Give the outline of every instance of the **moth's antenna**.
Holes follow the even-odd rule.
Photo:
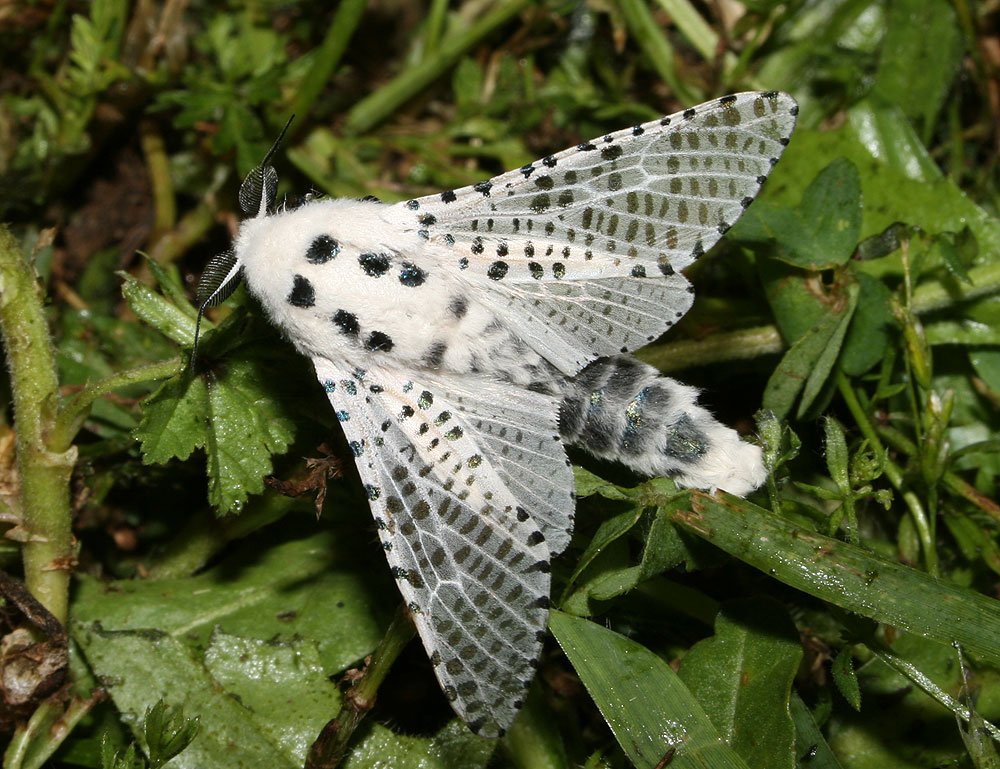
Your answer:
[[[194,341],[189,361],[188,369],[193,373],[195,369],[200,338],[200,325],[204,312],[207,307],[207,303],[203,303],[198,308]]]
[[[277,174],[273,167],[268,163],[277,150],[293,119],[293,114],[287,122],[260,165],[251,170],[242,183],[239,194],[239,201],[242,211],[248,216],[253,217],[266,216],[272,209],[275,200],[278,183]]]
[[[212,258],[206,266],[197,286],[196,297],[199,307],[196,322],[195,336],[189,365],[192,371],[196,363],[200,334],[200,324],[205,311],[223,302],[235,291],[242,279],[242,268],[237,259],[235,252],[231,249]]]
[[[188,367],[193,371],[196,363],[200,337],[200,325],[206,310],[221,303],[235,291],[242,279],[242,269],[234,251],[231,249],[211,259],[198,282],[197,293],[198,308],[194,341]],[[292,114],[260,164],[249,173],[241,186],[239,197],[241,209],[248,215],[258,216],[266,213],[272,205],[277,186],[277,175],[268,163],[279,147],[296,115]]]
[[[262,168],[267,166],[271,158],[276,152],[293,120],[294,120],[295,114],[291,114],[284,127],[261,163]]]

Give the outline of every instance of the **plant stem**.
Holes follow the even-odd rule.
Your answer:
[[[151,185],[153,192],[155,214],[153,232],[154,241],[161,234],[172,230],[176,222],[176,204],[167,153],[164,141],[157,127],[157,123],[147,118],[140,122],[141,144],[149,171]]]
[[[448,8],[448,0],[433,0],[430,7],[425,22],[423,46],[423,58],[436,54],[444,31]]]
[[[171,377],[183,370],[186,361],[178,357],[110,375],[104,379],[88,385],[65,404],[56,418],[49,439],[49,444],[54,451],[63,451],[68,449],[84,421],[89,414],[93,403],[99,398],[121,387]]]
[[[316,55],[312,65],[300,84],[294,102],[281,122],[285,123],[293,115],[299,116],[301,126],[307,125],[306,118],[323,88],[325,87],[334,73],[359,23],[366,4],[365,0],[343,0],[338,7],[336,14]]]
[[[675,53],[669,40],[656,22],[644,0],[618,0],[617,4],[631,33],[661,78],[668,84],[675,95],[683,102],[690,104],[700,101],[699,95],[678,76],[675,60]]]
[[[363,134],[397,110],[397,108],[451,68],[466,51],[526,7],[532,0],[507,0],[496,4],[490,12],[466,29],[445,39],[434,53],[412,68],[406,70],[390,82],[355,105],[348,115],[344,125],[344,133],[350,135]]]
[[[938,576],[938,564],[933,535],[926,512],[920,500],[912,490],[905,490],[902,470],[893,462],[886,457],[884,472],[886,476],[901,495],[909,510],[921,541],[927,571],[934,576]],[[885,451],[882,443],[866,412],[858,400],[847,377],[839,371],[837,377],[838,389],[862,433],[874,450],[881,453]]]
[[[415,634],[416,629],[405,606],[400,605],[385,635],[366,666],[360,680],[345,693],[343,706],[339,714],[326,725],[311,747],[305,765],[307,769],[334,769],[346,755],[348,743],[354,731],[375,702],[377,691],[396,659]]]
[[[695,366],[760,357],[760,355],[781,353],[787,348],[774,324],[712,335],[700,340],[687,339],[647,348],[638,353],[638,357],[665,372],[676,371]],[[912,311],[919,315],[943,309],[952,305],[1000,291],[1000,263],[972,267],[969,271],[971,285],[934,280],[919,284],[913,291]]]
[[[224,166],[218,166],[209,189],[198,206],[183,216],[172,230],[163,234],[150,249],[150,257],[163,266],[178,260],[192,245],[202,239],[215,222],[219,206],[216,200],[216,193],[228,177],[230,171]]]
[[[964,498],[1000,522],[1000,505],[986,497],[952,471],[945,471],[942,476],[942,482],[954,493]],[[877,429],[879,436],[896,450],[911,456],[916,456],[918,452],[917,445],[901,432],[888,425],[880,425]]]
[[[969,284],[962,283],[955,279],[929,281],[916,286],[913,291],[911,308],[914,313],[921,314],[943,309],[961,301],[966,301],[1000,291],[1000,262],[989,263],[968,269]]]
[[[4,769],[41,769],[75,727],[105,696],[101,690],[85,700],[75,696],[64,711],[61,702],[56,698],[51,698],[42,703],[32,714],[28,722],[17,729],[4,756]]]
[[[704,339],[687,339],[664,345],[646,348],[637,353],[638,357],[665,372],[676,371],[695,366],[733,360],[744,360],[758,357],[762,355],[781,353],[786,347],[776,327],[769,325],[712,335]]]
[[[47,441],[56,418],[59,396],[54,352],[43,308],[43,297],[33,270],[25,260],[16,241],[6,228],[0,228],[0,326],[9,369],[14,409],[21,526],[25,531],[22,552],[26,587],[64,625],[67,619],[69,578],[72,565],[72,547],[69,482],[76,455],[76,447],[54,452]]]

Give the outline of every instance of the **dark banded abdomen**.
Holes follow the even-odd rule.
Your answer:
[[[559,411],[560,432],[564,440],[602,458],[621,462],[646,475],[673,477],[681,486],[711,489],[721,488],[739,495],[745,495],[762,484],[766,476],[759,447],[742,441],[735,431],[718,422],[708,411],[697,405],[697,389],[660,375],[656,369],[628,355],[617,355],[596,360],[573,377],[562,380],[559,386],[563,399]]]

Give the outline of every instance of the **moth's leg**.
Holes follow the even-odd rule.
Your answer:
[[[621,462],[644,474],[673,477],[681,486],[713,490],[719,488],[743,496],[760,486],[766,478],[761,449],[740,439],[735,431],[717,421],[708,411],[697,404],[698,390],[661,375],[656,369],[625,354],[597,359],[573,377],[565,379],[561,385],[563,400],[560,409],[560,431],[564,440],[602,458]]]

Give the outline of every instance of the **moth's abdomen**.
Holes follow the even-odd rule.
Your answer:
[[[560,431],[564,440],[602,458],[621,462],[644,474],[673,477],[681,486],[713,489],[720,488],[742,496],[761,485],[766,476],[759,447],[742,441],[735,431],[716,421],[709,412],[696,404],[698,390],[659,375],[656,369],[627,355],[618,355],[597,360],[561,383]]]

